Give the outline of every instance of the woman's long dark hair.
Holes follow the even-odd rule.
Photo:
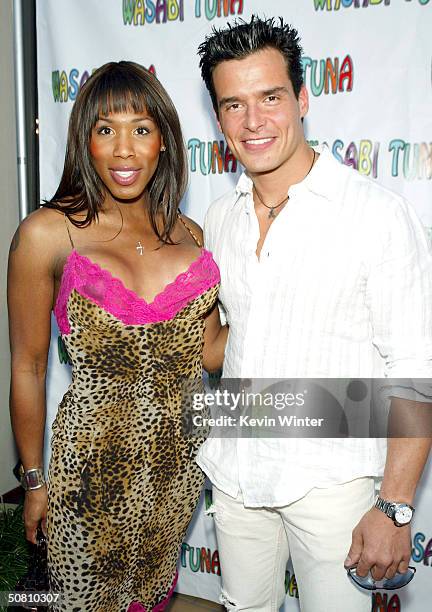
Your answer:
[[[160,130],[166,151],[160,154],[158,165],[154,175],[146,188],[149,196],[149,214],[152,227],[159,239],[165,243],[171,243],[171,234],[177,219],[178,207],[186,188],[187,180],[187,158],[178,115],[170,97],[155,76],[139,64],[128,61],[107,63],[95,71],[80,89],[70,116],[64,168],[60,183],[52,199],[44,202],[44,206],[62,211],[76,227],[86,227],[97,217],[104,200],[104,186],[92,164],[89,147],[92,130],[100,116],[131,110],[136,113],[146,112],[153,118]],[[162,230],[158,227],[157,218],[162,211],[163,225]],[[86,216],[81,221],[74,218],[76,214],[86,211]]]

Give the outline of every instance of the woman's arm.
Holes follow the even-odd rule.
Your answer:
[[[221,368],[223,364],[224,354],[228,333],[228,325],[221,326],[218,308],[217,303],[207,315],[205,321],[204,343],[203,354],[203,366],[209,372],[215,372]],[[201,227],[191,219],[182,214],[183,222],[189,229],[195,240],[198,239],[202,245],[203,242],[203,233]]]
[[[25,220],[18,229],[12,241],[9,257],[8,276],[8,301],[11,354],[11,385],[10,404],[12,425],[20,458],[25,470],[43,466],[43,443],[45,423],[45,381],[50,335],[50,320],[54,289],[53,260],[53,237],[47,236],[47,211],[38,211]],[[27,538],[35,543],[35,534],[38,523],[46,518],[46,485],[40,489],[27,492],[24,511],[24,519]]]
[[[204,343],[203,356],[203,367],[209,372],[213,372],[218,370],[222,367],[223,363],[225,348],[229,329],[227,325],[221,326],[219,311],[216,303],[215,305],[208,315],[205,321]]]

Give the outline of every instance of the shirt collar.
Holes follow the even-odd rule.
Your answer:
[[[234,207],[241,197],[248,194],[252,195],[253,182],[252,182],[251,178],[247,175],[246,171],[243,171],[239,178],[239,179],[235,188],[235,196],[233,200],[232,207]]]
[[[315,151],[320,154],[311,171],[301,182],[291,186],[289,189],[289,195],[300,194],[306,190],[330,200],[335,199],[340,191],[340,174],[337,172],[340,168],[340,164],[331,153],[326,145],[321,145],[313,148]],[[235,197],[233,201],[232,207],[238,202],[241,197],[252,193],[253,183],[251,179],[244,170],[237,183],[235,190]]]

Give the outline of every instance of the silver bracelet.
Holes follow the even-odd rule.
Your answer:
[[[21,485],[24,489],[26,491],[36,490],[42,488],[46,483],[44,472],[42,468],[33,468],[26,470],[21,465],[20,471],[21,481]]]

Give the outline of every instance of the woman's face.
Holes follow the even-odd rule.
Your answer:
[[[161,149],[163,145],[161,133],[153,118],[145,111],[137,114],[133,110],[119,113],[110,113],[106,116],[100,116],[91,133],[89,150],[92,158],[93,165],[98,175],[113,198],[117,200],[136,200],[142,196],[157,167]]]

